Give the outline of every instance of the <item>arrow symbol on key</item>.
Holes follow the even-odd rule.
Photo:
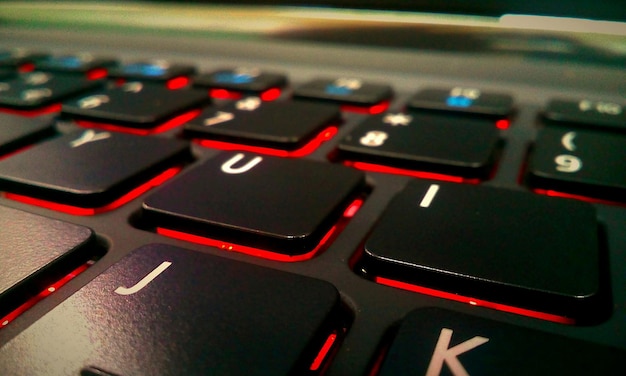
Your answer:
[[[233,113],[218,111],[215,116],[205,119],[204,124],[206,126],[212,126],[221,123],[226,122],[231,120],[235,117]]]

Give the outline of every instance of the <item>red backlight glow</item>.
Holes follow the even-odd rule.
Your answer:
[[[106,205],[98,208],[83,208],[49,201],[7,192],[3,193],[6,198],[32,205],[70,214],[81,216],[89,216],[98,214],[113,210],[131,201],[151,189],[162,184],[177,174],[183,168],[179,167],[172,167],[139,186],[130,191],[121,197]]]
[[[411,170],[387,166],[363,162],[348,161],[344,161],[344,165],[361,170],[391,174],[401,175],[415,177],[424,179],[428,179],[460,183],[467,183],[476,184],[481,181],[478,179],[470,179],[457,176],[435,173]]]
[[[196,139],[194,141],[202,146],[222,150],[228,150],[247,151],[267,155],[282,157],[291,157],[293,158],[305,156],[313,152],[323,143],[331,139],[335,136],[338,131],[337,126],[331,126],[321,132],[305,145],[298,149],[290,151],[265,147],[246,145],[219,141]]]
[[[61,112],[61,104],[54,104],[49,106],[37,109],[31,110],[21,110],[4,108],[0,108],[0,111],[3,112],[16,115],[28,117],[34,117],[54,113]]]
[[[87,79],[91,80],[95,80],[102,79],[107,77],[108,73],[107,69],[103,68],[95,68],[90,70],[86,73],[86,75]]]
[[[526,309],[488,301],[469,297],[433,289],[394,280],[381,277],[375,277],[375,282],[385,285],[422,294],[469,304],[475,306],[479,306],[494,309],[501,311],[539,319],[569,325],[575,324],[575,320],[567,317]]]
[[[168,80],[166,84],[166,87],[171,90],[175,90],[180,89],[188,85],[190,81],[189,77],[183,76],[179,76]]]
[[[556,197],[574,199],[584,201],[591,203],[610,205],[626,206],[626,204],[607,200],[598,199],[586,196],[567,193],[553,190],[539,189],[533,189],[534,193],[545,195],[552,197]]]
[[[326,358],[330,351],[337,338],[337,333],[332,333],[326,340],[310,367],[310,371],[317,371],[320,367]]]
[[[501,119],[496,121],[496,126],[498,129],[505,130],[509,128],[510,126],[510,121],[507,119]]]
[[[243,95],[239,92],[231,91],[224,89],[210,89],[209,92],[209,96],[216,99],[222,99],[229,100],[240,99]]]
[[[89,128],[94,128],[116,132],[138,135],[142,136],[162,133],[180,126],[196,117],[201,113],[201,109],[196,109],[177,116],[153,128],[145,129],[133,128],[121,125],[101,123],[86,120],[76,119],[75,123],[82,127]]]
[[[390,102],[388,101],[384,101],[377,104],[369,106],[341,105],[341,109],[344,111],[361,113],[373,115],[375,114],[379,114],[385,111],[389,108]]]
[[[94,262],[88,262],[74,270],[55,283],[43,290],[35,296],[31,298],[14,310],[2,318],[0,318],[0,329],[7,325],[17,317],[40,301],[54,292],[78,275],[87,269]]]

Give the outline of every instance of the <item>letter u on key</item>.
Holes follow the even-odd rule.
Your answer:
[[[246,156],[242,153],[238,153],[223,164],[222,163],[221,169],[224,173],[231,174],[239,174],[244,173],[250,170],[262,161],[262,157],[258,156],[254,158],[245,164],[241,166],[237,167],[232,167]]]

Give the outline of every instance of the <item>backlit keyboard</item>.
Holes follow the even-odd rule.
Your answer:
[[[234,51],[217,41],[214,49],[198,50],[202,40],[179,46],[182,37],[172,37],[157,49],[130,36],[118,47],[74,36],[69,47],[59,35],[46,36],[26,33],[0,42],[0,375],[485,375],[626,374],[626,101],[614,91],[547,83],[425,73],[405,62],[396,54],[385,68],[381,60],[368,61],[360,53],[380,58],[385,51],[344,50],[343,60],[298,61],[280,57],[281,47],[269,44],[267,52]],[[619,81],[625,74],[606,68],[606,81]],[[317,46],[298,45],[307,57],[315,55]]]

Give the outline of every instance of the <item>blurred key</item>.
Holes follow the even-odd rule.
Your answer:
[[[150,61],[140,61],[123,64],[109,71],[109,76],[113,78],[119,78],[127,80],[152,81],[156,81],[163,82],[178,76],[189,76],[195,73],[195,67],[189,65],[183,64],[172,63],[165,60],[154,60]]]
[[[88,375],[316,375],[323,367],[314,360],[330,336],[340,336],[345,325],[338,291],[330,283],[165,245],[148,245],[136,250],[106,271],[0,349],[0,374],[9,374],[16,368],[29,375],[79,375],[81,370]]]
[[[391,98],[393,94],[392,88],[388,85],[366,82],[360,79],[343,77],[335,79],[316,79],[308,82],[294,89],[294,97],[304,99],[330,101],[335,103],[359,106],[372,106],[378,104]]]
[[[507,116],[512,112],[513,106],[513,100],[511,96],[505,93],[500,93],[485,91],[476,88],[466,87],[456,87],[449,89],[445,89],[431,88],[420,91],[411,98],[408,103],[408,107],[413,110],[433,110],[454,113],[462,113],[493,116]]]
[[[189,154],[187,142],[168,139],[135,136],[118,133],[90,130],[83,130],[64,135],[37,145],[22,152],[0,161],[0,190],[11,193],[83,208],[96,208],[108,204],[159,174],[186,161]]]
[[[545,118],[553,122],[570,125],[575,124],[599,127],[606,127],[617,130],[626,131],[626,106],[622,103],[615,101],[602,101],[586,99],[576,100],[555,99],[550,101],[544,113]]]
[[[55,132],[53,125],[53,119],[49,116],[42,116],[34,118],[29,118],[8,114],[0,113],[0,159],[6,153],[13,151],[26,146],[44,137],[53,135]]]
[[[88,228],[32,214],[16,209],[0,206],[0,248],[2,255],[2,262],[0,262],[0,317],[4,316],[26,301],[89,260],[96,253],[95,238],[93,231]]]

